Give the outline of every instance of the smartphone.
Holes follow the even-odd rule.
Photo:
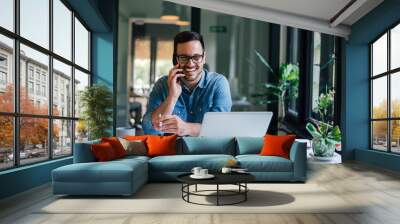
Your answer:
[[[176,57],[177,57],[175,53],[174,52],[172,60],[174,67],[177,63],[178,64]]]
[[[172,61],[174,66],[178,64],[178,62],[176,58],[176,54],[173,54],[173,56]],[[179,77],[178,79],[180,84],[183,85],[185,85],[184,77]],[[184,74],[184,72],[182,71],[180,71],[176,73]],[[181,68],[181,66],[180,66],[177,68]]]

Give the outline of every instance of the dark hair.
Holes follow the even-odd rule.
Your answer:
[[[177,64],[176,59],[176,52],[178,43],[185,43],[191,41],[198,41],[200,42],[204,52],[205,47],[202,35],[196,32],[190,31],[184,31],[177,34],[174,39],[173,59],[173,65]]]

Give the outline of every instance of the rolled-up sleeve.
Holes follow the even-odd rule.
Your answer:
[[[157,135],[162,134],[162,132],[155,130],[152,123],[152,113],[160,106],[163,101],[163,78],[160,78],[155,84],[152,91],[151,91],[149,99],[147,106],[146,112],[143,118],[142,123],[144,134],[148,134]]]
[[[214,112],[231,112],[232,102],[230,90],[230,89],[228,80],[223,76],[221,74],[221,78],[218,79],[215,86],[215,92],[213,98],[213,104],[209,111]]]

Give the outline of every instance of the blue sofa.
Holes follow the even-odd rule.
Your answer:
[[[278,181],[293,182],[304,182],[306,178],[306,143],[294,142],[290,152],[290,159],[273,156],[262,156],[258,155],[263,144],[263,138],[247,137],[228,138],[196,137],[185,137],[177,139],[177,155],[152,157],[140,156],[128,156],[121,159],[105,162],[96,162],[89,145],[99,142],[95,141],[75,144],[74,163],[56,169],[52,171],[53,194],[84,195],[132,195],[143,185],[147,182],[175,181],[178,175],[189,172],[194,167],[199,166],[208,169],[212,172],[217,172],[231,159],[236,159],[241,167],[246,169],[256,177],[256,181],[263,182],[274,182]]]

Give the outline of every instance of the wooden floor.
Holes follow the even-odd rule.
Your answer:
[[[231,224],[288,223],[302,223],[306,224],[319,223],[359,223],[400,224],[400,174],[391,172],[357,163],[347,163],[338,165],[309,165],[308,182],[319,184],[350,203],[354,201],[361,201],[368,205],[363,208],[361,213],[353,214],[235,214],[122,214],[40,214],[32,213],[39,207],[54,199],[51,193],[49,184],[0,202],[0,223],[26,223],[30,224],[71,223],[82,223],[87,224],[91,223],[120,224],[181,224],[214,224],[227,223]]]

